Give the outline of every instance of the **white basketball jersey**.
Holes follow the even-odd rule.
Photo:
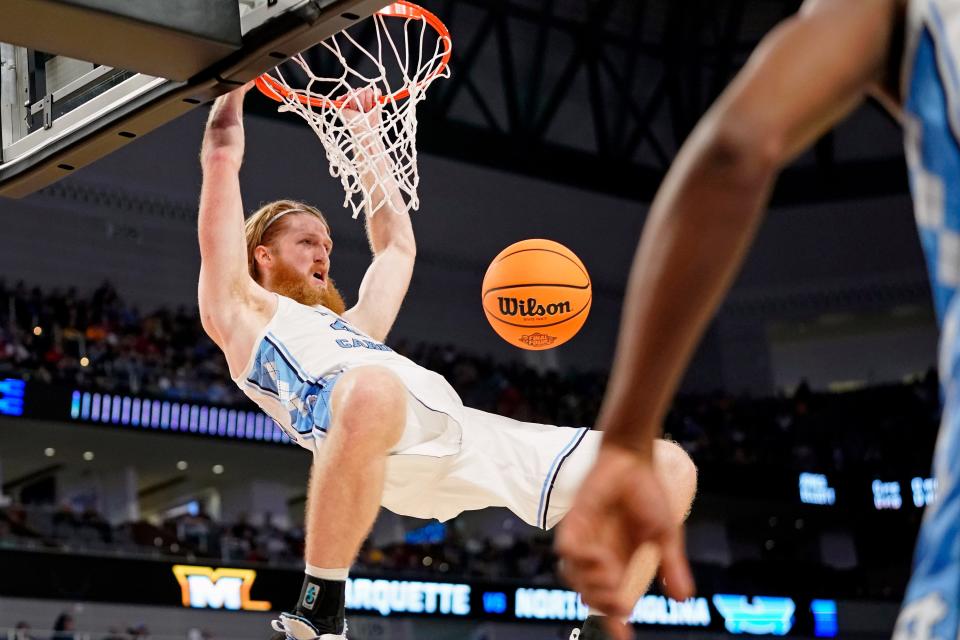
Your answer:
[[[234,380],[241,390],[278,423],[290,437],[303,446],[311,446],[310,440],[324,436],[330,421],[329,404],[333,384],[341,372],[357,366],[376,365],[389,369],[399,377],[412,397],[408,402],[408,421],[427,422],[433,427],[423,441],[413,442],[418,452],[427,455],[448,455],[459,448],[460,434],[459,425],[463,423],[463,405],[458,395],[442,376],[422,367],[353,327],[340,316],[322,306],[310,307],[283,296],[278,296],[278,309],[256,342],[248,364]],[[431,419],[438,414],[451,419]]]

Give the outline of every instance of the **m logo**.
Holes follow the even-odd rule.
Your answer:
[[[256,571],[247,569],[215,568],[185,565],[175,565],[172,569],[181,588],[183,607],[255,611],[266,611],[271,609],[271,602],[250,600],[250,591],[256,576]]]

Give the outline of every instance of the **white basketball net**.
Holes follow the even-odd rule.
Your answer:
[[[278,67],[268,74],[287,91],[272,91],[283,103],[279,110],[296,112],[313,128],[323,144],[331,176],[340,178],[345,194],[343,206],[351,208],[355,219],[363,208],[372,216],[389,201],[392,193],[400,194],[406,211],[419,209],[418,187],[419,181],[416,145],[417,119],[415,109],[434,80],[451,75],[443,57],[449,57],[450,37],[437,33],[426,20],[412,14],[406,3],[396,3],[369,18],[375,25],[375,45],[368,51],[346,29],[319,44],[339,61],[336,77],[317,76],[302,55],[293,56],[286,70],[291,79],[297,67],[306,75],[304,88],[293,88],[284,76],[284,70]],[[368,113],[358,113],[356,101],[338,100],[363,88],[370,88],[382,96]],[[362,73],[355,68],[372,66],[372,71]],[[403,90],[409,91],[409,97],[393,97]],[[402,42],[395,34],[402,24]]]

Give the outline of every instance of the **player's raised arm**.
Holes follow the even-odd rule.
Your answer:
[[[825,0],[807,3],[800,13],[780,25],[766,37],[739,75],[700,122],[677,157],[652,206],[630,276],[615,364],[597,425],[605,432],[603,450],[558,537],[557,548],[565,559],[566,575],[574,587],[582,590],[586,600],[612,613],[624,613],[627,606],[620,598],[625,560],[643,541],[659,542],[663,553],[662,573],[668,594],[684,598],[692,587],[678,530],[661,507],[664,500],[638,498],[662,492],[652,474],[635,471],[650,467],[652,444],[690,356],[738,270],[759,225],[779,171],[863,100],[865,93],[887,74],[892,37],[902,9],[899,0]],[[616,547],[597,544],[596,531],[604,527],[614,529],[624,543]]]
[[[356,153],[380,156],[372,164],[372,168],[361,176],[364,187],[371,192],[371,201],[367,203],[365,214],[367,233],[373,255],[373,260],[362,281],[357,304],[345,313],[345,317],[353,324],[375,339],[384,340],[395,320],[407,291],[412,275],[416,253],[416,243],[407,206],[391,173],[390,159],[382,152],[382,141],[376,127],[363,126],[362,119],[378,117],[374,108],[374,94],[370,89],[357,93],[356,124],[351,128],[355,131]]]
[[[244,155],[243,104],[244,96],[249,87],[245,87],[218,98],[214,103],[206,126],[201,153],[203,175],[198,222],[201,265],[198,288],[200,313],[204,328],[221,347],[225,347],[225,327],[235,313],[238,303],[248,296],[254,284],[248,273],[244,228],[244,219],[239,180],[239,172]]]
[[[761,220],[779,171],[859,104],[887,71],[890,41],[899,9],[897,0],[820,0],[808,3],[798,15],[781,24],[766,37],[737,78],[699,123],[673,164],[651,208],[630,277],[615,365],[599,422],[608,441],[647,455],[684,369],[700,337],[739,268]]]

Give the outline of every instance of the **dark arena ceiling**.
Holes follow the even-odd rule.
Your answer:
[[[452,78],[434,84],[426,101],[419,107],[419,150],[647,202],[651,200],[670,163],[685,138],[770,28],[799,9],[798,0],[424,0],[424,4],[448,25],[453,39]],[[824,137],[782,176],[775,200],[788,204],[906,193],[907,183],[899,133],[895,121],[873,102],[868,102],[845,123]],[[272,115],[273,105],[259,102],[250,109]]]

